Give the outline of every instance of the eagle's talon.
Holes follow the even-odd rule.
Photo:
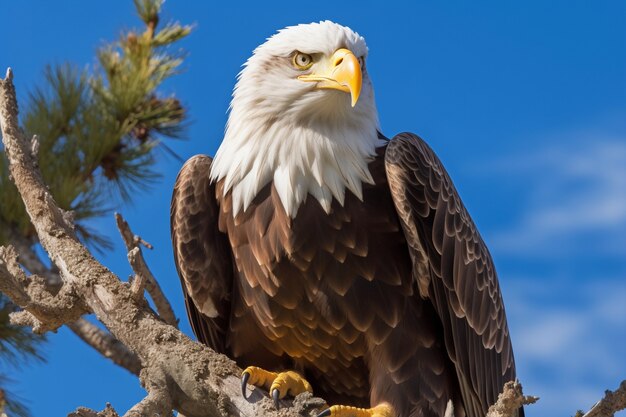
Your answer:
[[[396,415],[392,407],[387,403],[382,403],[370,409],[359,408],[351,406],[335,405],[321,412],[317,417],[393,417]]]
[[[246,399],[246,389],[247,383],[260,388],[267,390],[272,398],[277,409],[279,408],[279,400],[283,398],[288,394],[294,396],[306,391],[312,392],[312,387],[301,375],[294,371],[287,371],[278,373],[267,371],[259,367],[251,366],[245,369],[242,374],[242,394]]]
[[[332,409],[328,408],[327,409],[318,414],[317,417],[327,417],[331,415],[331,410]]]
[[[275,389],[272,390],[271,395],[274,401],[275,406],[277,410],[280,408],[279,402],[279,398],[280,394],[279,390],[275,388]]]
[[[247,383],[250,377],[250,373],[246,370],[242,373],[241,388],[242,394],[244,398],[247,398]]]

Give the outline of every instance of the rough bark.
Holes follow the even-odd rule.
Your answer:
[[[170,303],[165,296],[160,286],[144,260],[141,248],[141,244],[150,250],[154,247],[137,235],[133,234],[128,224],[120,214],[116,213],[115,216],[117,225],[128,251],[129,261],[136,275],[135,279],[137,283],[133,282],[132,290],[135,295],[143,299],[143,289],[145,288],[152,299],[154,303],[159,316],[167,323],[178,328],[178,323]]]
[[[46,278],[50,291],[53,292],[58,291],[62,283],[61,279],[57,271],[52,270],[47,267],[33,249],[33,242],[22,235],[12,230],[9,230],[9,240],[19,255],[19,263],[26,268],[29,272]]]
[[[575,416],[590,417],[612,417],[617,412],[626,409],[626,381],[625,379],[615,391],[606,390],[604,397],[591,408],[587,413],[583,414],[579,412]]]
[[[137,376],[141,369],[141,363],[135,354],[109,333],[84,319],[80,318],[75,322],[67,324],[68,328],[82,340],[114,363],[126,369]],[[28,240],[18,233],[9,232],[10,240],[18,255],[18,262],[31,273],[43,278],[41,285],[52,295],[56,295],[62,287],[62,281],[57,269],[46,266],[39,256],[32,248],[34,242]],[[17,317],[25,314],[20,312]]]
[[[76,237],[70,216],[58,207],[42,180],[31,151],[30,143],[24,137],[18,126],[18,110],[10,69],[5,79],[0,81],[0,123],[11,175],[21,195],[41,243],[58,269],[63,280],[63,286],[60,292],[75,295],[71,302],[53,295],[52,301],[72,312],[77,308],[72,302],[80,302],[100,320],[114,336],[133,351],[144,365],[141,381],[149,396],[135,407],[145,407],[158,396],[160,406],[177,410],[189,417],[242,415],[289,416],[311,415],[311,404],[320,405],[315,401],[295,401],[294,406],[275,411],[272,401],[256,389],[247,400],[240,395],[240,370],[233,361],[193,341],[172,326],[161,320],[146,306],[145,301],[137,302],[129,287],[95,259]],[[9,298],[36,301],[27,291],[29,287],[23,271],[5,267],[0,277],[4,289],[10,289]],[[33,303],[18,303],[41,322],[41,318],[31,312]],[[66,323],[75,321],[77,316],[57,318]]]
[[[524,396],[522,390],[522,385],[517,381],[510,381],[505,384],[503,391],[499,396],[497,401],[488,409],[486,417],[507,417],[514,416],[516,411],[523,405],[533,404],[538,401],[538,397],[528,396]]]
[[[0,291],[6,294],[13,302],[25,310],[11,314],[11,321],[18,325],[31,326],[36,333],[42,333],[57,330],[60,326],[78,319],[84,314],[89,313],[90,309],[79,295],[74,284],[70,283],[62,287],[55,295],[48,290],[46,279],[36,275],[27,276],[17,261],[17,253],[13,247],[8,247],[0,247]]]
[[[112,404],[107,403],[105,409],[99,412],[83,407],[79,407],[75,411],[68,414],[68,417],[120,417],[115,410],[111,405]]]

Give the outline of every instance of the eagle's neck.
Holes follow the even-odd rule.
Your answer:
[[[378,121],[375,107],[371,108],[355,108],[353,113],[327,115],[305,120],[288,114],[277,117],[261,117],[257,114],[251,115],[232,107],[225,137],[214,159],[211,169],[211,177],[213,181],[224,179],[224,193],[232,192],[233,215],[245,211],[259,191],[272,181],[286,212],[293,218],[309,194],[317,199],[326,212],[330,211],[333,197],[343,206],[346,188],[362,200],[362,183],[374,183],[367,166],[375,154],[375,149],[383,143],[378,137]]]

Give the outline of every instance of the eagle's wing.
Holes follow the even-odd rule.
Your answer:
[[[209,177],[212,158],[198,154],[187,161],[179,172],[174,188],[171,205],[171,234],[175,261],[185,297],[187,310],[191,325],[199,341],[208,345],[218,352],[225,353],[225,333],[228,328],[228,319],[230,315],[230,297],[232,288],[233,270],[232,255],[226,235],[218,230],[218,219],[219,209],[216,199],[215,186],[211,182]]]
[[[449,356],[456,368],[466,412],[469,417],[484,416],[489,406],[494,403],[505,382],[515,378],[515,366],[503,303],[496,273],[490,254],[443,166],[429,146],[416,135],[404,133],[394,137],[387,146],[385,164],[390,189],[408,244],[413,265],[413,273],[421,296],[431,300],[442,321],[446,348]]]

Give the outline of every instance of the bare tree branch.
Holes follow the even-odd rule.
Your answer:
[[[141,368],[141,362],[131,351],[109,333],[80,317],[76,322],[66,324],[78,337],[91,346],[108,359],[132,373],[138,375]],[[10,232],[9,236],[18,254],[18,262],[32,273],[45,278],[45,286],[54,296],[61,289],[62,281],[58,273],[47,267],[36,252],[32,248],[32,242],[17,233]],[[27,314],[21,312],[14,315],[14,321],[26,323],[32,323],[32,318]]]
[[[66,324],[77,336],[113,362],[134,374],[139,375],[141,364],[138,358],[120,342],[108,333],[80,317],[77,321]],[[18,233],[9,233],[10,239],[19,255],[18,261],[32,273],[45,278],[45,285],[54,295],[61,287],[62,281],[59,275],[46,266],[32,248],[32,243]],[[33,317],[23,312],[13,314],[13,322],[33,325]],[[42,331],[47,329],[37,327]],[[16,289],[20,291],[21,287]]]
[[[60,326],[78,319],[84,314],[89,313],[89,309],[78,295],[72,285],[63,286],[57,294],[51,294],[47,287],[47,282],[44,278],[34,275],[27,277],[17,261],[17,254],[14,247],[0,247],[0,290],[12,299],[15,304],[24,309],[24,311],[10,314],[12,324],[32,326],[34,332],[39,333],[57,330]]]
[[[33,249],[33,242],[13,230],[9,229],[8,232],[9,236],[9,240],[19,255],[19,263],[25,267],[31,274],[35,274],[43,277],[47,280],[49,287],[52,292],[58,291],[62,283],[61,279],[58,273],[48,268]]]
[[[165,417],[172,416],[171,400],[165,389],[161,389],[157,390],[151,390],[145,398],[130,409],[123,417],[133,417],[156,416]]]
[[[145,288],[147,283],[146,272],[144,268],[145,264],[139,260],[143,258],[141,258],[140,248],[136,247],[131,250],[127,254],[129,262],[131,266],[135,272],[135,275],[131,283],[131,287],[130,288],[134,298],[137,302],[144,298],[144,294]]]
[[[26,275],[17,262],[17,254],[14,248],[10,246],[6,247],[0,246],[0,291],[7,295],[19,306],[27,306],[31,301],[31,297],[24,288],[29,284]]]
[[[135,287],[135,291],[143,290],[142,285],[146,288],[155,305],[158,314],[168,324],[178,327],[178,323],[170,303],[165,296],[160,286],[147,265],[143,257],[140,246],[141,243],[147,248],[152,249],[152,245],[148,243],[138,236],[133,234],[126,220],[117,212],[115,216],[118,228],[128,251],[129,261],[133,269],[140,280]]]
[[[20,193],[42,245],[58,268],[66,286],[73,289],[80,298],[117,339],[134,351],[145,366],[141,381],[149,393],[156,390],[152,398],[159,395],[157,390],[165,390],[171,397],[171,407],[190,417],[243,415],[250,416],[300,416],[314,413],[307,404],[316,402],[297,400],[291,408],[276,411],[272,401],[255,389],[247,400],[240,395],[240,370],[233,361],[223,355],[217,354],[207,347],[192,341],[174,327],[160,320],[143,304],[136,302],[128,286],[95,259],[76,237],[70,217],[57,206],[42,180],[30,151],[30,143],[23,136],[18,127],[17,104],[10,69],[5,79],[0,81],[0,123],[11,175]],[[5,281],[21,274],[6,268]],[[161,375],[157,381],[151,379],[152,375]]]
[[[140,377],[148,391],[148,395],[142,400],[130,409],[123,417],[134,417],[151,416],[168,417],[172,417],[172,398],[167,389],[166,377],[161,370],[154,371],[147,368],[141,371]]]
[[[99,412],[83,407],[80,407],[76,410],[68,415],[68,417],[120,417],[117,413],[109,403],[107,402],[106,407],[103,411]]]
[[[517,411],[522,405],[533,404],[540,399],[537,397],[523,395],[522,386],[518,381],[509,381],[504,386],[503,392],[499,396],[497,401],[488,410],[486,417],[511,417],[515,416]]]
[[[578,416],[581,415],[584,417],[612,417],[617,412],[626,409],[626,381],[625,379],[615,391],[606,390],[604,398],[603,398],[598,402],[585,414],[579,413],[575,414]]]
[[[83,318],[67,325],[74,333],[104,356],[108,358],[113,362],[138,376],[142,368],[139,358],[123,344],[109,333]]]

